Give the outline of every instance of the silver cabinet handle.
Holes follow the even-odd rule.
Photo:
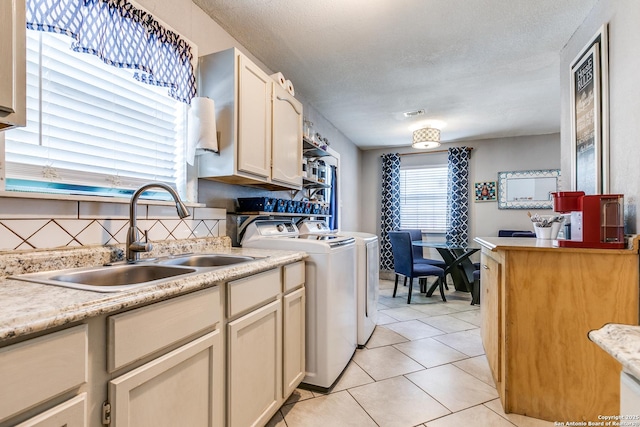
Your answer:
[[[488,270],[490,268],[485,264],[481,265],[483,266],[483,268]]]
[[[283,98],[279,96],[276,96],[277,100],[284,101],[288,102],[292,107],[297,114],[301,114],[296,107],[292,102],[291,100],[287,98]]]

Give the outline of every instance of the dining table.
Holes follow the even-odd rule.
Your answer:
[[[469,259],[471,255],[480,250],[479,246],[473,243],[465,243],[461,244],[457,243],[433,242],[421,241],[412,241],[412,245],[416,246],[436,249],[446,265],[444,272],[445,278],[450,275],[456,291],[471,292],[473,288],[473,272],[475,269],[473,262]],[[428,290],[427,295],[431,295],[435,289],[436,285],[432,285],[432,287]]]

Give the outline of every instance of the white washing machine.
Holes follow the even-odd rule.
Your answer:
[[[357,292],[357,324],[358,328],[357,339],[357,343],[360,348],[364,346],[371,336],[377,323],[378,313],[377,309],[379,293],[379,241],[377,235],[368,233],[358,232],[341,231],[340,234],[346,236],[353,237],[356,243],[357,271],[356,270]]]
[[[357,346],[356,290],[355,268],[356,258],[356,246],[353,238],[344,236],[311,234],[301,235],[296,225],[290,220],[256,220],[247,226],[242,241],[242,247],[253,248],[303,251],[309,255],[305,260],[306,288],[306,375],[303,381],[305,385],[322,390],[329,390],[334,384],[349,362]]]

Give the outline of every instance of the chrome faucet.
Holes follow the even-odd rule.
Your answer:
[[[147,231],[144,232],[144,241],[139,241],[139,235],[137,227],[137,201],[141,194],[151,188],[157,187],[166,190],[173,198],[176,204],[177,212],[180,218],[184,218],[190,216],[188,209],[183,203],[175,190],[165,183],[150,183],[144,185],[133,193],[130,203],[130,209],[129,228],[127,233],[126,246],[126,261],[129,263],[134,263],[138,261],[139,257],[139,252],[147,252],[152,249],[152,245],[148,241]]]

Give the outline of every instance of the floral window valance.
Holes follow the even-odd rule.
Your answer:
[[[77,52],[89,53],[98,56],[103,62],[121,68],[128,68],[137,70],[134,76],[137,80],[154,85],[168,87],[170,96],[182,102],[189,103],[196,93],[195,78],[192,62],[193,55],[189,44],[177,34],[166,29],[148,13],[136,8],[126,0],[27,0],[26,20],[28,29],[65,34],[74,38],[71,48]]]

